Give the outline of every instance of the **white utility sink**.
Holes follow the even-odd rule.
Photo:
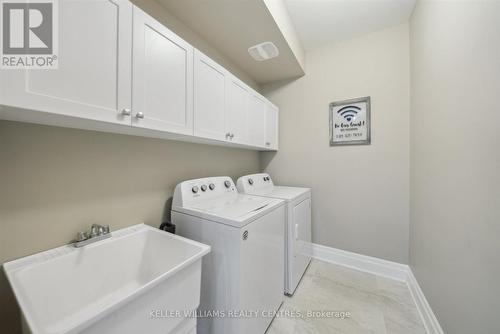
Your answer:
[[[79,248],[68,245],[3,264],[4,269],[23,313],[25,332],[34,334],[91,333],[101,334],[174,333],[196,333],[196,318],[191,316],[199,305],[201,270],[201,258],[211,250],[209,246],[141,224],[113,232],[110,238]]]

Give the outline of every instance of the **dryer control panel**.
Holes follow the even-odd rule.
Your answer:
[[[220,177],[213,177],[196,179],[184,181],[177,185],[174,192],[173,202],[173,206],[184,207],[196,201],[212,199],[222,196],[232,196],[232,194],[237,195],[237,190],[232,178],[225,176]]]
[[[265,173],[261,173],[257,174],[253,174],[240,177],[237,182],[237,188],[239,192],[249,194],[257,194],[267,190],[271,191],[274,186],[273,182],[269,174]]]

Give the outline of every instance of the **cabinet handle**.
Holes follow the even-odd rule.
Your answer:
[[[226,136],[226,139],[230,138],[230,133],[228,133],[230,132],[226,133],[225,138]]]
[[[138,113],[134,116],[138,119],[143,119],[144,117],[144,113],[142,112],[136,112]]]
[[[121,111],[121,115],[124,116],[130,116],[131,114],[131,109],[127,108],[125,108]]]
[[[230,138],[233,139],[234,138],[234,134],[230,134]]]
[[[270,142],[266,142],[265,144],[266,146],[270,146]]]

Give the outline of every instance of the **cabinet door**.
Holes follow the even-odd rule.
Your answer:
[[[228,139],[232,142],[243,144],[247,144],[247,123],[246,116],[249,108],[250,94],[250,88],[243,83],[238,79],[231,75],[228,75],[227,85],[226,106],[226,118],[227,130],[232,136]]]
[[[157,21],[138,8],[134,6],[133,43],[133,87],[132,126],[180,134],[193,134],[193,47]]]
[[[259,95],[255,94],[251,94],[250,103],[250,107],[247,114],[248,140],[248,144],[254,146],[265,147],[265,139],[266,114],[267,104],[265,99]]]
[[[223,68],[201,52],[195,49],[194,56],[194,135],[205,138],[220,140],[224,140],[228,139],[225,121],[225,98],[226,72]]]
[[[266,148],[273,150],[278,150],[278,122],[279,108],[268,102],[266,112],[266,140],[265,144]]]
[[[131,108],[131,59],[132,37],[132,4],[125,0],[75,0],[73,1],[59,1],[59,44],[58,69],[48,70],[2,70],[0,82],[0,104],[51,113],[107,122],[130,124],[130,117],[121,115],[122,110]]]

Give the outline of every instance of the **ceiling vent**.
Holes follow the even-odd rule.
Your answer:
[[[252,58],[258,61],[262,61],[270,59],[278,56],[279,55],[279,51],[277,47],[271,42],[266,42],[253,46],[248,49],[249,54],[253,57]]]

